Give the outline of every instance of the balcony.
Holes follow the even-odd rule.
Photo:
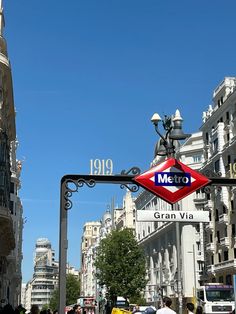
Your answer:
[[[226,214],[223,214],[219,215],[219,223],[228,223],[228,215]]]
[[[205,206],[205,209],[207,209],[211,210],[213,208],[213,204],[212,200],[208,200]]]
[[[215,272],[215,265],[208,265],[206,268],[208,274],[214,274]]]
[[[208,203],[208,200],[206,198],[206,194],[204,193],[196,193],[196,195],[194,199],[195,206],[196,205],[200,205],[204,204],[204,205]]]
[[[210,222],[206,224],[205,229],[207,231],[212,231],[213,229],[213,221],[210,221]]]
[[[224,238],[220,238],[220,245],[224,247],[229,247],[229,238],[227,237],[222,237]]]
[[[206,250],[209,252],[214,252],[215,251],[215,247],[214,243],[208,243],[206,246]]]
[[[222,272],[223,270],[226,271],[230,270],[234,272],[236,271],[236,259],[234,259],[232,260],[224,261],[220,263],[216,264],[215,265],[215,272]]]
[[[0,256],[8,256],[15,247],[15,240],[13,227],[13,223],[9,209],[6,208],[2,206],[0,206]]]

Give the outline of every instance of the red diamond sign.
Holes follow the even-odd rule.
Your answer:
[[[161,198],[168,202],[173,204],[202,187],[208,184],[210,181],[209,179],[198,172],[190,168],[179,161],[173,158],[168,159],[140,175],[136,176],[134,179],[137,183],[147,190],[157,195]]]

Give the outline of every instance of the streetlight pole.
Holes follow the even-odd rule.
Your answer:
[[[158,156],[175,157],[175,149],[178,144],[178,140],[183,140],[190,136],[190,134],[184,134],[182,130],[182,123],[183,119],[181,118],[179,110],[176,110],[174,117],[165,116],[163,120],[157,113],[154,114],[151,120],[155,127],[156,132],[160,137],[160,139],[156,145],[155,150],[155,158],[158,154]],[[177,290],[179,302],[179,314],[182,314],[183,301],[182,298],[182,291],[181,268],[181,250],[180,231],[180,227],[179,222],[175,222],[176,232],[176,240],[177,262]],[[164,136],[159,130],[158,126],[159,122],[162,122],[163,129],[165,130]],[[172,210],[177,210],[177,204],[172,204]]]

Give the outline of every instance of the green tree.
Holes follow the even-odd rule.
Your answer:
[[[122,296],[126,298],[139,298],[147,282],[145,278],[146,276],[145,257],[143,249],[139,246],[131,229],[126,228],[122,230],[114,230],[105,238],[101,242],[98,248],[97,256],[95,262],[96,270],[97,268],[96,275],[100,285],[105,285],[112,300],[117,296]]]
[[[69,273],[66,277],[66,305],[68,305],[75,304],[80,295],[80,282],[74,275],[70,274]],[[55,289],[50,300],[50,304],[49,307],[53,310],[58,309],[59,305],[59,288]]]

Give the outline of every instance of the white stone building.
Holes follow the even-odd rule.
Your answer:
[[[81,246],[81,295],[88,296],[95,296],[96,291],[95,288],[96,288],[95,275],[93,269],[94,251],[94,247],[95,247],[99,237],[101,225],[101,222],[97,221],[93,221],[95,222],[86,222],[84,225]]]
[[[177,298],[178,275],[177,253],[179,253],[180,261],[181,287],[181,296],[188,298],[193,297],[194,292],[199,283],[199,276],[202,270],[204,257],[203,246],[201,242],[200,230],[202,233],[202,227],[198,224],[179,223],[180,252],[177,252],[177,232],[176,228],[177,224],[174,222],[140,222],[136,221],[136,236],[139,243],[144,248],[146,256],[148,281],[144,295],[147,301],[153,303],[157,302],[161,295],[167,295],[173,298]],[[185,164],[194,169],[199,169],[203,161],[203,144],[201,131],[192,135],[179,150],[176,157]],[[140,193],[135,201],[137,210],[172,210],[171,205],[146,190]],[[201,210],[204,208],[196,207],[194,201],[197,197],[198,193],[194,193],[178,202],[178,209],[186,211],[191,210]]]
[[[122,206],[121,208],[117,208],[113,210],[114,228],[118,230],[120,230],[126,228],[135,229],[135,216],[136,218],[135,211],[135,204],[134,202],[135,198],[134,198],[129,190],[127,190],[125,196],[124,194]]]
[[[53,292],[58,285],[58,264],[55,260],[55,253],[51,246],[50,241],[46,238],[39,238],[36,242],[34,261],[34,271],[33,278],[28,282],[26,286],[25,299],[25,308],[29,311],[32,304],[37,304],[41,310],[43,305],[49,304]]]
[[[209,106],[207,111],[203,113],[203,124],[200,129],[203,133],[205,162],[202,170],[218,173],[220,172],[223,177],[236,177],[236,81],[236,77],[226,77],[217,88],[213,91],[213,104]],[[207,265],[205,275],[203,279],[210,281],[220,282],[232,284],[232,276],[236,271],[236,217],[235,213],[236,207],[236,187],[223,187],[214,188],[208,198],[207,208],[211,209],[211,219],[210,223],[206,225],[206,232],[205,236],[206,244],[206,261]]]

